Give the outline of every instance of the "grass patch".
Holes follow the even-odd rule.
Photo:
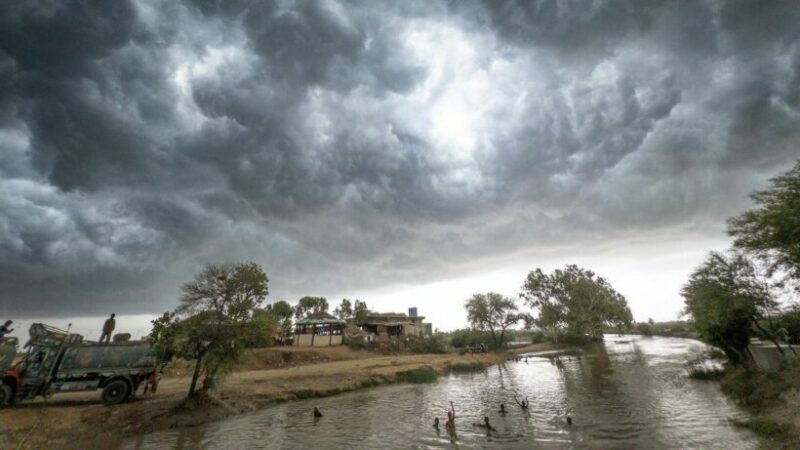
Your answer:
[[[296,398],[301,400],[315,397],[316,395],[315,391],[311,390],[300,390],[298,391],[294,391],[293,394]]]
[[[366,388],[379,386],[380,382],[372,378],[367,378],[369,379],[362,380],[360,383],[361,387]]]
[[[437,375],[433,368],[429,366],[425,366],[397,373],[398,382],[415,383],[426,383],[435,382],[437,378]]]
[[[328,396],[337,395],[342,393],[345,392],[343,389],[336,387],[337,388],[332,388],[324,392],[324,396]]]
[[[481,362],[471,362],[469,363],[459,363],[449,364],[446,368],[448,372],[453,373],[464,373],[481,372],[486,369],[486,365]]]
[[[735,426],[747,429],[762,437],[774,439],[782,439],[787,436],[793,431],[792,426],[786,423],[780,423],[769,419],[761,418],[752,418],[754,419],[742,420],[732,420],[732,422]]]

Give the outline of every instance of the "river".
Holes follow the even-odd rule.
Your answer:
[[[582,356],[562,356],[558,360],[532,356],[489,368],[486,372],[442,377],[435,383],[414,385],[404,384],[367,389],[326,398],[283,403],[255,412],[204,426],[149,434],[124,442],[123,449],[234,449],[255,448],[278,449],[380,449],[474,448],[503,449],[551,448],[556,449],[655,449],[666,448],[726,449],[755,448],[759,442],[748,432],[732,426],[729,419],[747,416],[721,393],[715,382],[689,380],[684,369],[685,362],[701,353],[706,347],[697,341],[673,338],[627,336],[623,337],[607,336],[606,342],[584,349]],[[444,430],[448,401],[453,401],[456,409],[457,436],[454,442]],[[525,393],[531,402],[528,411],[524,411],[514,402],[514,392]],[[497,431],[489,433],[471,424],[481,422],[486,414]],[[323,418],[314,420],[311,411],[316,404],[323,413]],[[442,430],[438,434],[432,425],[435,416],[442,420]],[[498,411],[500,403],[505,403],[508,413],[502,416]],[[567,414],[574,420],[571,426],[566,423]]]

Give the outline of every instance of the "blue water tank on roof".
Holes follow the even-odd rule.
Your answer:
[[[416,317],[418,316],[418,312],[417,307],[412,307],[407,311],[409,311],[408,313],[409,317]]]

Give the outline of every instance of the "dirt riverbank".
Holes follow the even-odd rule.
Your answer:
[[[316,349],[302,348],[274,348],[254,350],[238,370],[228,376],[205,404],[186,408],[180,407],[189,385],[190,364],[179,362],[172,364],[163,375],[157,395],[139,396],[124,404],[107,408],[99,403],[99,392],[63,394],[54,396],[47,401],[26,402],[0,411],[0,448],[17,448],[24,440],[23,449],[103,448],[102,442],[157,430],[193,426],[256,410],[275,402],[327,395],[396,382],[397,373],[427,366],[442,374],[450,364],[479,362],[488,365],[500,363],[517,353],[548,350],[556,347],[550,344],[536,344],[506,353],[424,355],[411,354],[383,355],[341,347]]]

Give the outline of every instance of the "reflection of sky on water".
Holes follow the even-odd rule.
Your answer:
[[[703,345],[694,341],[664,338],[608,337],[605,344],[587,348],[581,357],[565,356],[555,359],[536,357],[489,368],[485,373],[446,376],[434,384],[386,386],[327,398],[286,403],[203,427],[156,433],[126,442],[122,448],[188,449],[193,448],[231,449],[246,448],[420,448],[548,448],[751,448],[756,444],[746,433],[731,426],[728,419],[742,414],[720,393],[716,384],[686,378],[684,363],[703,350]],[[454,446],[443,429],[450,400],[456,404],[457,438]],[[481,422],[486,414],[498,432],[489,434],[471,424]],[[531,407],[525,413],[514,401],[515,392],[528,397]],[[310,414],[314,405],[318,405],[326,416],[315,422]],[[431,427],[435,416],[443,423],[439,434]],[[505,403],[508,414],[503,416],[498,413],[500,402]],[[565,425],[566,414],[574,418],[574,426]]]

